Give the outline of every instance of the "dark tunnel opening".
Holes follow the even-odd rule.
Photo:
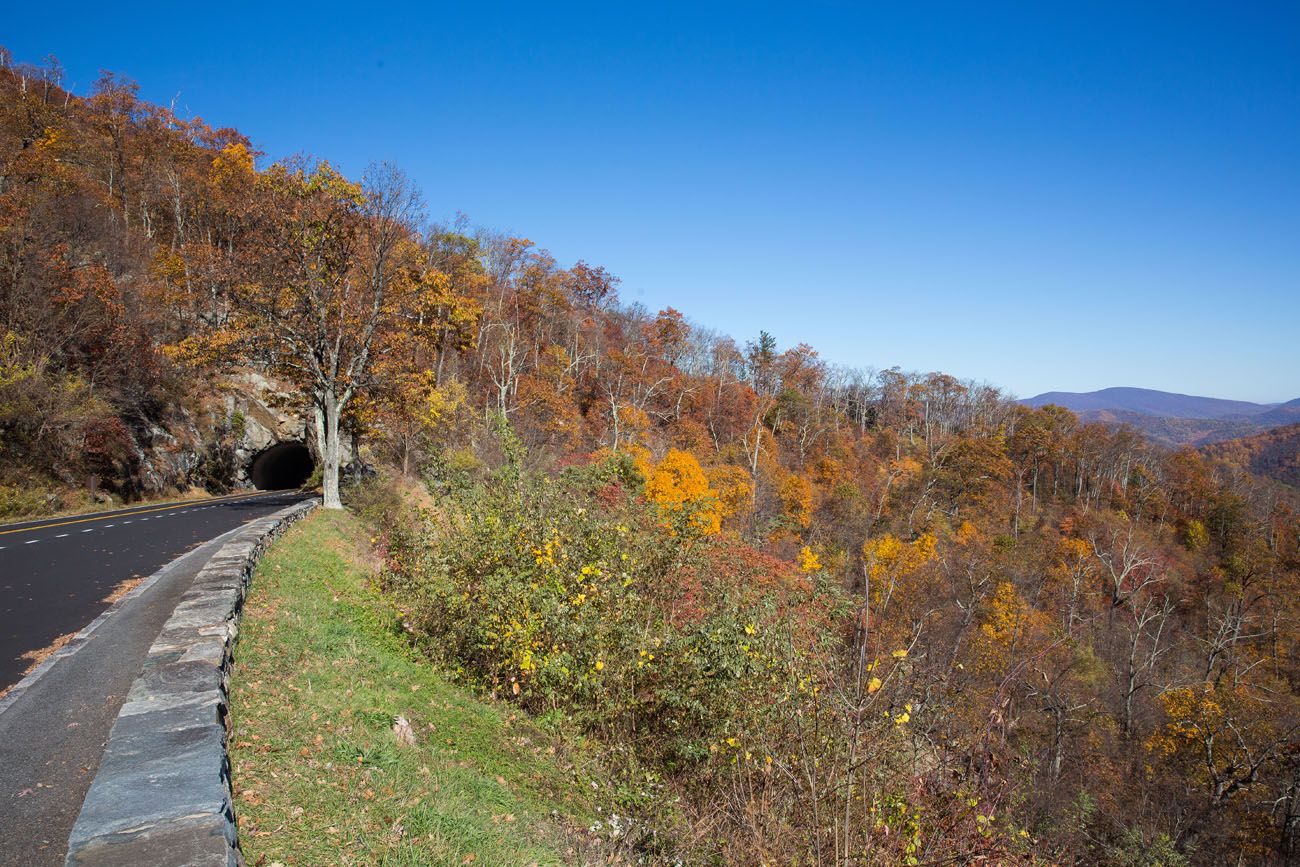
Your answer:
[[[272,446],[261,452],[253,461],[250,472],[250,478],[255,488],[262,490],[280,490],[300,487],[310,478],[315,466],[310,450],[304,444],[297,442],[283,442]]]

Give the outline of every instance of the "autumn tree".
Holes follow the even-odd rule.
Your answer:
[[[689,527],[705,535],[716,534],[720,529],[723,510],[717,494],[710,487],[708,478],[695,457],[688,452],[672,449],[654,468],[646,482],[646,497],[668,513],[684,517]]]
[[[322,471],[325,507],[340,508],[341,419],[357,393],[368,386],[376,339],[409,280],[398,261],[403,242],[409,239],[421,203],[404,175],[390,166],[373,167],[360,185],[347,180],[327,163],[296,159],[274,165],[257,178],[260,207],[247,256],[249,278],[230,289],[230,318],[220,327],[198,333],[180,344],[178,355],[254,360],[307,394]]]
[[[446,375],[448,358],[461,356],[474,347],[485,279],[474,240],[455,231],[438,227],[418,242],[414,237],[403,240],[396,251],[399,271],[396,281],[400,291],[390,293],[383,322],[378,335],[369,388],[359,396],[352,422],[390,447],[389,455],[407,476],[418,464],[420,454],[427,455],[435,434],[451,431],[467,403],[468,393],[464,381]]]

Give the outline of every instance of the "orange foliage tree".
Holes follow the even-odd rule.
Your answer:
[[[709,485],[708,478],[695,457],[688,452],[671,449],[654,468],[646,482],[646,495],[648,499],[670,514],[683,516],[688,528],[705,535],[717,534],[720,530],[723,510],[717,494]]]

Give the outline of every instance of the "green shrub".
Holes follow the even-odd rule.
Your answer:
[[[51,510],[49,495],[42,490],[14,485],[0,485],[0,518],[18,518],[46,513]]]
[[[631,847],[655,860],[732,863],[808,851],[819,814],[888,807],[920,828],[922,809],[894,757],[905,755],[916,712],[905,653],[884,653],[857,677],[841,664],[845,629],[857,608],[849,594],[821,573],[810,574],[726,536],[698,536],[689,513],[666,513],[643,499],[640,476],[623,456],[549,475],[525,471],[521,453],[505,442],[505,465],[475,482],[446,486],[430,507],[395,514],[388,495],[369,495],[385,515],[378,523],[388,564],[381,581],[403,612],[403,626],[445,671],[556,725],[596,737],[607,749],[608,765],[618,773],[611,790],[615,808],[633,816]],[[764,813],[764,831],[747,837],[717,825],[719,809],[734,817]],[[959,818],[975,833],[975,810],[949,798],[941,809],[966,811]],[[918,844],[913,837],[890,837],[904,863]],[[855,825],[860,842],[869,839],[874,820]]]
[[[708,759],[711,749],[744,719],[736,706],[746,685],[769,681],[784,643],[773,632],[757,628],[772,612],[740,597],[684,586],[678,576],[703,568],[701,542],[682,529],[665,525],[663,516],[622,485],[625,467],[615,461],[593,468],[568,470],[558,478],[522,476],[514,465],[442,502],[442,518],[418,538],[401,539],[391,530],[388,584],[408,609],[410,626],[446,667],[540,713],[562,709],[585,727],[613,738],[639,731],[656,733],[640,739],[638,760],[669,768]]]
[[[391,474],[382,471],[372,476],[367,476],[349,480],[341,489],[341,495],[346,506],[353,510],[372,526],[386,526],[391,522],[402,518],[404,503],[401,491],[396,480]]]
[[[317,464],[308,478],[300,488],[305,491],[316,489],[322,486],[323,482],[323,467]]]

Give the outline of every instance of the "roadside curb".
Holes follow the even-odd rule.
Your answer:
[[[312,499],[251,522],[223,545],[200,571],[155,640],[113,726],[101,762],[70,837],[66,864],[70,867],[113,867],[117,865],[218,865],[232,867],[244,864],[238,846],[226,748],[229,669],[246,591],[257,561],[273,539],[320,504]]]
[[[177,557],[149,576],[102,612],[67,643],[49,656],[29,672],[0,698],[0,715],[17,702],[24,693],[33,687],[53,668],[61,661],[76,654],[88,642],[95,632],[121,610],[148,591],[208,544],[220,542],[242,531],[246,527],[237,527]]]

